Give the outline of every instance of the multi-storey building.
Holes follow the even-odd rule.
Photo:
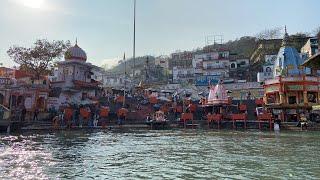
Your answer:
[[[155,58],[155,66],[158,66],[162,68],[167,69],[169,68],[169,56],[166,56],[162,55],[164,56],[159,56]]]
[[[0,68],[6,72],[1,74],[0,79],[0,104],[1,104],[11,109],[24,105],[28,111],[32,111],[36,108],[41,111],[41,110],[45,110],[50,89],[49,88],[49,82],[46,76],[42,76],[35,78],[33,74],[25,72],[25,71],[7,68]]]
[[[193,52],[185,51],[186,52],[175,53],[171,54],[171,57],[169,58],[168,65],[169,71],[172,77],[172,81],[173,83],[186,82],[192,83],[194,79],[194,75],[193,60],[194,53]]]
[[[209,83],[214,84],[212,83],[217,83],[220,79],[231,82],[238,80],[247,80],[246,78],[249,71],[249,59],[240,57],[232,57],[227,49],[217,49],[213,52],[204,53],[195,55],[193,61],[193,66],[195,70],[196,85],[206,85]]]
[[[213,52],[211,52],[200,54],[195,55],[193,59],[193,66],[195,73],[196,85],[201,85],[210,83],[214,83],[218,82],[219,79],[224,79],[229,77],[229,68],[230,64],[229,55],[229,51],[224,49],[220,49]],[[209,81],[211,82],[206,82]]]
[[[241,80],[250,81],[250,79],[247,79],[251,76],[249,74],[250,62],[248,58],[238,57],[233,57],[235,58],[231,58],[230,62],[229,73],[229,78],[235,80],[233,81]]]
[[[172,72],[173,79],[173,83],[193,83],[194,81],[194,68],[185,68],[177,67],[173,67]]]
[[[315,37],[313,38],[308,39],[308,40],[305,45],[301,48],[301,53],[303,53],[307,55],[307,58],[312,56],[316,54],[318,51],[318,39]]]
[[[194,53],[189,51],[185,51],[183,52],[175,53],[171,54],[171,58],[169,60],[169,69],[173,69],[174,67],[183,68],[191,68],[193,67],[192,64]]]

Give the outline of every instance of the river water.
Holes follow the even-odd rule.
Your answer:
[[[243,131],[198,131],[194,130],[156,131],[128,131],[124,132],[114,131],[65,131],[53,133],[29,133],[21,135],[0,135],[0,179],[135,179],[214,179],[218,178],[245,179],[320,179],[320,132],[282,132],[278,135],[273,132]]]

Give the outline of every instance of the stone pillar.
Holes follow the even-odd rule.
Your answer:
[[[303,91],[303,100],[304,104],[308,104],[307,91]]]
[[[286,103],[284,93],[283,92],[279,92],[280,98],[280,103],[282,104]]]

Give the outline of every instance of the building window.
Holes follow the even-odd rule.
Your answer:
[[[289,104],[296,104],[297,103],[296,100],[296,96],[289,96],[288,99]]]
[[[236,67],[235,63],[232,63],[231,66],[232,69],[236,68]]]
[[[279,66],[282,66],[282,60],[280,56],[279,59]]]
[[[46,108],[45,107],[45,98],[43,97],[39,97],[36,102],[36,107],[42,109]]]
[[[307,94],[308,100],[308,102],[312,103],[316,103],[316,98],[317,94],[316,96],[317,93],[308,92]]]
[[[272,69],[269,67],[267,67],[266,70],[266,72],[272,72]]]
[[[68,68],[64,68],[63,73],[65,74],[63,75],[68,75]]]

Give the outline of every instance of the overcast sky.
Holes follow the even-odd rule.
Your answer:
[[[287,25],[288,33],[305,32],[311,32],[320,25],[319,13],[320,1],[316,0],[137,0],[137,22],[136,29],[137,33],[136,50],[136,55],[156,55],[169,54],[177,50],[191,50],[205,45],[205,37],[209,35],[222,35],[225,41],[247,35],[254,35],[267,28],[272,28]],[[78,45],[86,51],[89,62],[98,65],[105,63],[115,64],[115,60],[121,58],[125,52],[128,57],[132,56],[133,16],[133,0],[0,0],[0,62],[12,67],[13,62],[5,53],[11,45],[31,46],[36,39],[45,38],[52,40],[69,40],[74,43],[78,37]]]

